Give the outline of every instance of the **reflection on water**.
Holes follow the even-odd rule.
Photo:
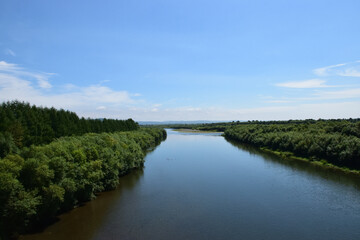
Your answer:
[[[210,133],[181,133],[168,130],[168,139],[146,157],[145,168],[133,172],[121,178],[119,186],[115,191],[103,193],[95,200],[60,217],[60,221],[46,229],[44,233],[26,236],[22,239],[93,239],[97,240],[120,239],[172,240],[195,239],[247,239],[290,239],[294,240],[313,239],[360,239],[360,202],[359,179],[327,170],[299,161],[285,161],[277,157],[246,145],[241,145],[226,141],[223,137]]]
[[[101,193],[96,200],[88,202],[82,206],[60,216],[58,222],[45,229],[42,233],[38,233],[22,236],[20,239],[38,240],[67,239],[87,240],[92,238],[99,228],[106,217],[112,210],[111,210],[117,203],[123,194],[128,191],[131,191],[141,179],[144,174],[144,169],[137,169],[132,171],[128,174],[122,177],[121,177],[119,185],[116,190]]]
[[[302,171],[316,178],[321,178],[335,182],[351,186],[359,190],[360,192],[360,176],[356,176],[351,174],[347,174],[338,170],[329,168],[328,169],[318,165],[310,164],[307,162],[294,159],[289,159],[283,160],[285,159],[280,158],[274,154],[268,153],[256,147],[246,144],[239,143],[232,140],[226,139],[229,143],[237,148],[248,152],[253,155],[262,156],[263,159],[272,163],[282,165],[287,167],[295,171]]]

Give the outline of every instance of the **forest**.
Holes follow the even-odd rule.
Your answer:
[[[56,138],[74,135],[81,135],[90,132],[96,133],[120,131],[131,131],[139,128],[138,124],[131,119],[125,120],[103,119],[90,119],[80,118],[73,112],[51,108],[32,106],[28,103],[15,101],[5,102],[0,105],[0,157],[3,157],[10,152],[15,152],[19,149],[25,146],[44,144],[49,143]]]
[[[0,159],[0,238],[7,238],[29,230],[38,228],[52,220],[60,213],[71,209],[86,201],[93,199],[97,193],[115,188],[119,181],[119,177],[134,168],[142,167],[144,163],[144,157],[149,148],[154,147],[166,138],[166,131],[158,128],[139,128],[137,124],[131,120],[101,120],[79,119],[76,114],[67,111],[35,107],[31,107],[27,104],[14,102],[3,104],[1,109],[2,115],[1,122],[2,138],[6,135],[12,140],[11,144],[16,145],[9,148],[3,149],[7,142],[2,140],[1,151],[3,155]],[[38,141],[31,142],[33,128],[26,118],[30,115],[47,126],[47,130],[53,133],[52,138],[44,139],[44,132],[36,132],[41,143],[52,142],[40,145]],[[20,140],[31,139],[25,144],[17,145],[17,136],[9,123],[10,119],[14,120],[23,131]],[[78,129],[77,135],[71,133],[68,128]],[[40,120],[43,115],[47,120]],[[62,124],[62,118],[67,124]],[[29,122],[35,124],[35,119]],[[81,134],[87,129],[88,133]],[[84,124],[88,127],[83,129]]]
[[[246,143],[260,147],[264,147],[272,150],[284,152],[289,152],[299,157],[303,157],[315,161],[323,161],[337,166],[351,169],[360,170],[360,121],[344,120],[322,120],[318,121],[311,121],[294,123],[268,124],[255,123],[251,124],[243,124],[227,128],[224,133],[225,137],[244,143]]]

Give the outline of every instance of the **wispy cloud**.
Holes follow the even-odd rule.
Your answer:
[[[21,68],[16,65],[17,64],[8,63],[4,61],[0,61],[0,71],[10,72],[19,71]]]
[[[201,108],[192,106],[173,108],[159,108],[155,111],[150,108],[131,108],[125,109],[121,108],[115,109],[107,109],[102,112],[102,116],[113,117],[122,116],[127,114],[132,116],[136,120],[160,121],[177,120],[216,120],[221,121],[244,120],[277,120],[300,119],[312,118],[315,119],[321,118],[325,119],[336,118],[354,118],[360,115],[360,101],[348,101],[350,102],[332,103],[319,103],[297,104],[289,106],[275,106],[252,108],[229,108],[211,107]],[[97,112],[92,111],[84,113],[91,117],[99,117]]]
[[[4,51],[6,55],[10,55],[14,57],[16,56],[16,53],[10,49],[5,49],[5,51]]]
[[[354,89],[349,89],[334,91],[326,91],[314,93],[315,98],[310,98],[310,100],[322,100],[339,99],[343,99],[360,98],[360,88],[352,88]]]
[[[328,76],[330,71],[335,68],[341,67],[347,65],[347,63],[342,63],[340,64],[332,65],[320,68],[318,68],[313,70],[314,74],[318,75],[319,76]]]
[[[308,102],[327,102],[330,100],[347,100],[351,99],[355,101],[356,100],[360,99],[360,88],[353,88],[349,89],[345,89],[333,91],[318,91],[312,92],[306,97],[284,97],[276,99],[277,98],[272,97],[268,100],[263,101],[266,103],[285,103],[298,104]],[[360,108],[360,105],[357,107]]]
[[[115,91],[109,88],[109,87],[98,85],[92,85],[87,87],[81,88],[78,94],[81,94],[81,97],[91,102],[106,103],[110,103],[114,104],[121,103],[130,103],[134,101],[130,98],[130,94],[126,91]]]
[[[302,81],[279,83],[275,86],[286,88],[303,88],[308,89],[309,93],[301,98],[287,98],[283,96],[268,99],[268,103],[273,105],[266,107],[244,108],[210,107],[200,107],[195,105],[180,106],[171,108],[166,104],[154,104],[137,98],[140,94],[118,90],[99,84],[80,87],[70,83],[52,87],[48,80],[55,74],[38,72],[26,69],[14,64],[0,61],[0,101],[15,100],[26,101],[38,105],[67,109],[77,112],[80,116],[97,118],[101,117],[122,119],[131,117],[136,120],[153,120],[157,121],[172,120],[256,120],[268,120],[316,118],[347,118],[360,116],[360,87],[350,88],[330,89],[325,80],[313,79]],[[283,103],[278,107],[276,103]],[[339,101],[344,98],[346,102]]]
[[[38,72],[26,70],[27,69],[22,68],[15,64],[4,62],[6,61],[0,61],[0,72],[6,73],[12,76],[15,76],[20,79],[26,78],[30,80],[30,81],[35,79],[37,81],[38,87],[45,89],[48,89],[52,87],[48,79],[52,76],[55,75],[54,73]]]
[[[343,63],[324,67],[315,69],[312,71],[318,76],[333,76],[331,75],[350,77],[360,77],[360,61],[355,61],[353,62]]]
[[[52,87],[53,86],[49,83],[48,78],[51,74],[36,74],[32,76],[37,79],[37,80],[39,87],[44,89],[48,89]]]
[[[332,87],[330,86],[325,84],[326,82],[325,80],[317,79],[312,79],[308,80],[300,81],[295,81],[280,83],[275,84],[276,86],[288,88],[321,88]]]
[[[296,96],[293,91],[291,97],[283,97],[273,98],[265,103],[290,103],[294,104],[298,103],[311,101],[322,102],[330,100],[351,99],[360,99],[360,91],[359,84],[345,84],[350,81],[346,81],[344,77],[360,77],[360,61],[354,61],[356,62],[343,63],[324,67],[313,70],[314,74],[318,75],[318,78],[301,81],[292,81],[275,84],[277,87],[287,88],[308,89],[301,91],[301,96]],[[331,82],[340,83],[342,84],[327,84],[327,80],[321,78],[326,76],[328,79],[332,76],[336,76],[336,78],[331,78]],[[332,87],[332,91],[328,90]]]
[[[117,91],[102,85],[93,85],[81,87],[71,84],[66,84],[63,86],[58,86],[55,91],[49,82],[48,78],[55,74],[36,72],[24,69],[15,64],[8,63],[4,61],[0,61],[0,101],[17,100],[30,102],[32,104],[77,110],[81,108],[97,110],[105,110],[109,105],[116,106],[122,106],[128,104],[132,104],[136,102],[127,91]]]
[[[358,68],[350,68],[346,69],[338,74],[338,75],[342,76],[351,77],[360,77],[360,67],[356,67]]]
[[[286,100],[267,100],[264,102],[269,103],[290,103],[294,101]]]

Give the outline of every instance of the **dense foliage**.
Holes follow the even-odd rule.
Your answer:
[[[247,143],[260,147],[264,147],[285,152],[290,152],[300,157],[304,157],[313,160],[324,160],[337,166],[360,170],[360,120],[348,120],[314,120],[287,122],[276,122],[270,123],[266,122],[248,123],[237,124],[227,127],[224,133],[226,137],[240,142]]]
[[[168,124],[156,125],[157,127],[179,129],[193,129],[207,131],[215,131],[222,132],[229,128],[240,125],[252,125],[256,124],[263,125],[282,125],[313,124],[320,123],[325,124],[329,124],[336,127],[333,128],[334,131],[341,132],[349,131],[342,128],[349,128],[348,124],[352,124],[350,128],[354,128],[353,124],[360,123],[360,119],[334,119],[328,120],[320,119],[318,120],[308,119],[305,120],[297,120],[275,121],[260,121],[256,120],[252,121],[243,121],[221,122],[212,123],[192,124]]]
[[[82,202],[94,198],[96,193],[106,190],[113,189],[117,186],[119,177],[130,169],[142,166],[144,162],[144,155],[147,149],[158,144],[167,137],[165,130],[154,128],[128,132],[104,133],[99,134],[91,133],[82,136],[64,137],[58,139],[47,145],[37,146],[33,145],[28,148],[23,148],[19,154],[10,154],[0,160],[0,222],[3,233],[20,232],[49,220],[61,211],[69,209]]]
[[[91,132],[96,133],[134,130],[138,129],[138,124],[131,119],[125,120],[101,119],[90,119],[80,118],[73,112],[62,110],[57,110],[54,108],[48,108],[32,106],[28,103],[13,101],[0,104],[0,158],[5,156],[11,152],[17,152],[21,147],[26,146],[50,143],[53,139],[58,138],[63,136],[80,135]]]

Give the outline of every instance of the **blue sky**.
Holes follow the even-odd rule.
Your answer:
[[[318,0],[270,1],[225,0],[221,1],[174,1],[168,0],[136,1],[37,1],[0,0],[0,101],[17,99],[39,105],[68,109],[86,117],[132,118],[138,121],[191,120],[265,120],[323,118],[359,118],[360,112],[360,1],[322,1]]]

